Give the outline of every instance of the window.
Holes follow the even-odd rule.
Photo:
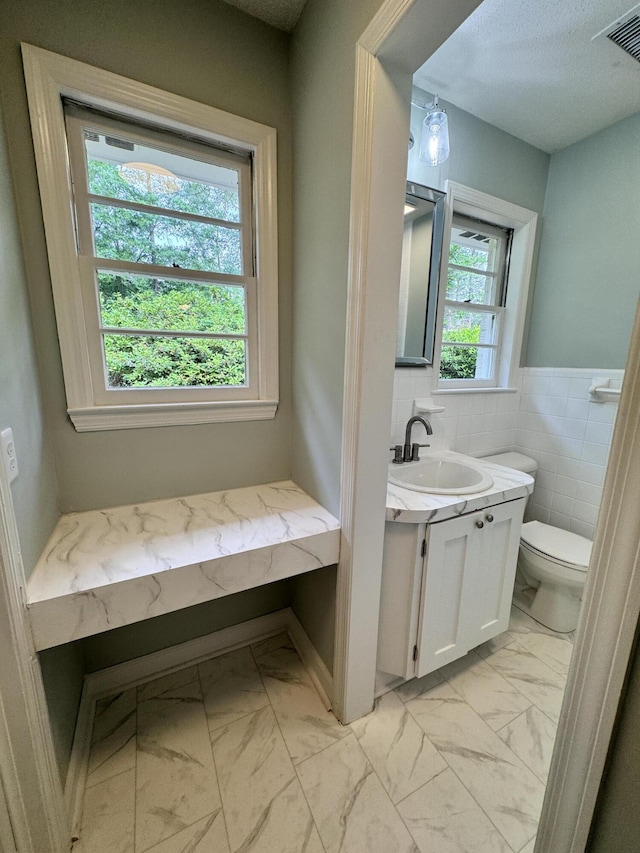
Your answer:
[[[23,46],[31,115],[44,115],[46,124],[34,120],[33,128],[69,414],[78,431],[274,417],[277,405],[277,282],[275,188],[275,130],[28,46]]]
[[[468,387],[495,386],[501,338],[501,330],[506,294],[506,272],[512,231],[493,226],[485,222],[465,218],[454,214],[449,249],[440,366],[440,379],[443,385],[447,380],[464,381]]]
[[[440,291],[436,339],[435,380],[437,392],[451,392],[508,389],[514,385],[514,373],[519,365],[537,219],[536,213],[453,182],[447,182],[447,190],[444,246],[448,247],[440,269]]]

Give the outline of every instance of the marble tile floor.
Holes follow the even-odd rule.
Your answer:
[[[324,706],[286,633],[98,701],[96,708],[81,828],[73,853],[392,853],[532,853],[573,639],[552,633],[515,608],[508,632],[440,670],[379,697],[372,713],[348,726],[341,726]]]

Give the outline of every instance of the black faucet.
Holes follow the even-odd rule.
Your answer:
[[[402,460],[404,462],[415,461],[419,461],[419,448],[430,446],[427,444],[411,443],[411,434],[414,423],[421,423],[425,428],[427,435],[431,436],[433,432],[431,425],[423,416],[415,415],[408,420],[405,432],[405,443],[404,441]]]

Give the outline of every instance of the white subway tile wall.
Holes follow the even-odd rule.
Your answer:
[[[534,492],[527,506],[527,519],[536,519],[593,538],[617,407],[617,402],[591,402],[588,390],[595,376],[609,378],[611,388],[621,388],[623,370],[555,368],[523,368],[520,372],[520,385],[516,392],[437,395],[433,400],[445,408],[445,412],[426,415],[433,427],[434,435],[428,440],[416,426],[413,438],[422,443],[429,441],[433,449],[447,449],[478,456],[509,450],[517,450],[534,458],[539,466]],[[394,392],[391,443],[402,443],[407,419],[415,413],[414,400],[431,396],[432,370],[416,369],[396,369]]]
[[[527,509],[528,517],[592,538],[597,518],[615,418],[618,406],[616,402],[592,402],[589,396],[589,388],[595,377],[610,378],[610,387],[620,388],[623,376],[623,370],[583,369],[551,369],[523,368],[519,422],[515,445],[517,449],[536,459],[539,466],[535,489]]]

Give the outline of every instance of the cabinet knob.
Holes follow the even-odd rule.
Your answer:
[[[494,516],[491,514],[487,514],[486,517],[487,522],[491,523],[494,519]]]
[[[481,529],[482,528],[484,527],[484,523],[482,520],[478,520],[477,522],[476,520],[476,527]]]

